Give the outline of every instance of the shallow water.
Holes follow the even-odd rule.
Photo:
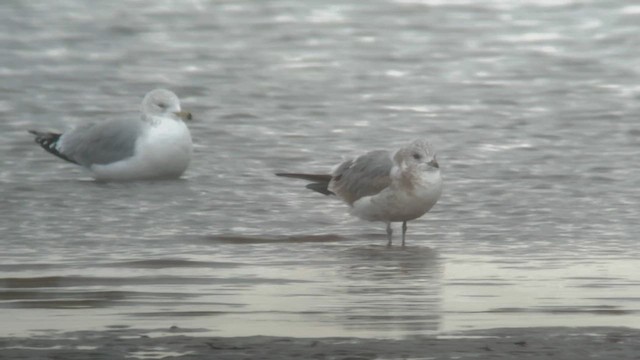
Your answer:
[[[640,8],[625,1],[469,1],[406,0],[365,2],[315,1],[259,1],[91,3],[68,1],[7,2],[0,12],[0,117],[0,247],[0,336],[28,334],[44,330],[102,329],[106,327],[193,328],[218,335],[343,336],[397,337],[509,326],[640,326],[639,203],[640,100],[639,69]],[[114,117],[134,116],[144,93],[157,86],[173,89],[196,118],[190,125],[196,146],[193,163],[183,179],[176,181],[118,184],[96,184],[81,170],[48,155],[34,144],[26,129],[52,129]],[[305,190],[303,182],[272,176],[278,171],[326,172],[343,157],[378,148],[396,148],[418,136],[430,139],[436,146],[446,185],[441,200],[429,214],[409,224],[408,247],[385,247],[384,225],[352,219],[342,203]]]

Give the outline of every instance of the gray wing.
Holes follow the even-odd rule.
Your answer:
[[[59,151],[66,156],[79,164],[87,167],[96,164],[107,164],[119,161],[127,158],[133,156],[136,142],[142,131],[143,125],[141,121],[133,120],[116,120],[81,126],[63,134],[60,138],[59,142],[60,144]]]
[[[381,150],[367,153],[357,158],[346,161],[339,165],[333,174],[329,189],[351,205],[360,198],[376,194],[388,187],[391,183],[390,172],[393,166],[391,155],[388,151]]]

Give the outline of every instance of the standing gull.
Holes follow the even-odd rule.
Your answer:
[[[277,176],[296,178],[312,181],[306,188],[327,195],[335,195],[348,204],[351,208],[351,214],[368,221],[383,221],[387,224],[388,246],[392,244],[392,233],[391,222],[402,222],[402,243],[404,247],[408,221],[419,218],[431,209],[437,203],[442,191],[442,179],[434,151],[428,142],[419,139],[392,153],[385,150],[371,151],[354,159],[350,159],[339,164],[331,175],[295,173],[276,173]]]
[[[141,117],[137,119],[121,119],[92,124],[83,125],[63,133],[42,132],[32,130],[28,131],[36,136],[35,141],[47,151],[65,160],[89,169],[96,180],[108,181],[144,180],[177,178],[183,174],[190,162],[192,151],[192,141],[190,133],[183,120],[191,119],[191,113],[182,111],[178,97],[171,91],[163,89],[156,89],[146,94],[141,105]]]

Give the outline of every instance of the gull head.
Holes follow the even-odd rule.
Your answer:
[[[424,171],[435,172],[439,171],[439,165],[437,161],[435,152],[430,144],[426,140],[418,139],[412,142],[408,145],[402,148],[395,153],[393,157],[394,162],[402,169],[413,171],[414,169]]]
[[[192,116],[190,112],[181,110],[180,102],[177,96],[171,91],[164,89],[155,89],[146,94],[142,102],[142,112],[144,117],[163,116],[168,116],[176,119],[191,120]]]

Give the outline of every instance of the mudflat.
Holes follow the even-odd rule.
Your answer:
[[[640,330],[614,327],[596,327],[506,328],[463,332],[434,336],[419,336],[403,339],[337,338],[306,338],[255,336],[247,337],[220,337],[198,336],[198,331],[173,327],[169,329],[146,330],[126,329],[113,329],[102,331],[86,331],[44,334],[31,337],[10,337],[0,338],[0,359],[64,359],[68,360],[153,358],[158,359],[217,359],[221,360],[250,359],[284,360],[291,359],[503,359],[640,359]]]

